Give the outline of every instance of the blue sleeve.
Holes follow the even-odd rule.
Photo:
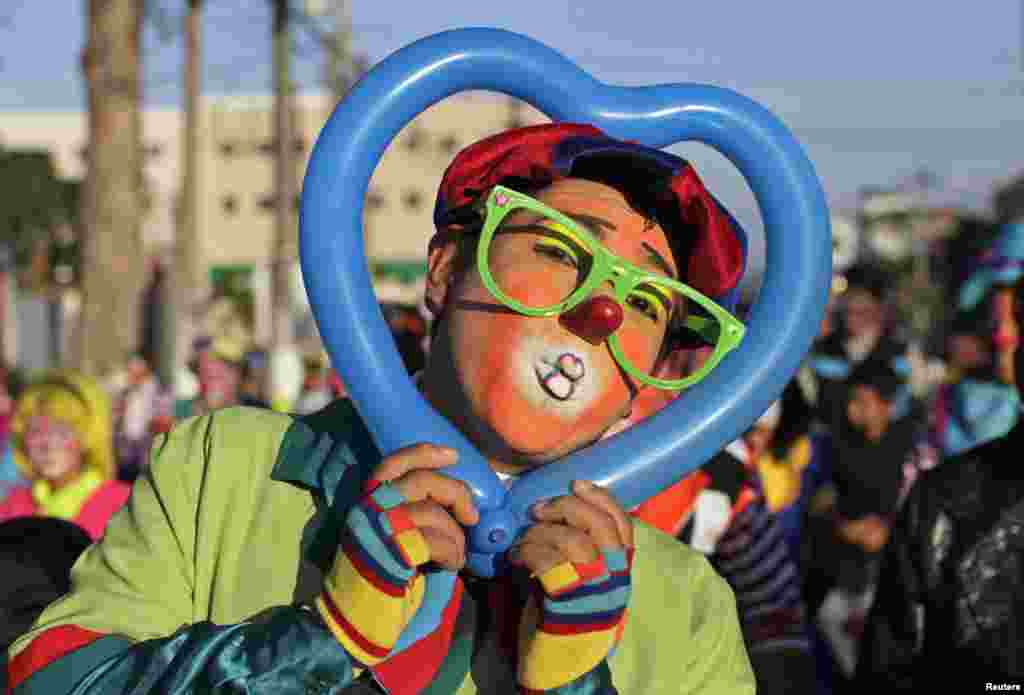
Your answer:
[[[266,611],[248,621],[232,625],[216,625],[209,622],[197,623],[181,629],[171,636],[134,643],[116,636],[107,637],[71,652],[35,673],[13,690],[12,695],[143,695],[153,693],[168,695],[195,695],[220,692],[236,692],[251,695],[296,695],[312,693],[331,695],[341,692],[353,682],[353,662],[314,612],[300,607],[278,607]]]

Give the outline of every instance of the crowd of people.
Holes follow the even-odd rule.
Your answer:
[[[1024,512],[1014,460],[1020,456],[1019,338],[1024,270],[1024,224],[1005,224],[995,242],[948,293],[956,300],[955,318],[945,328],[945,378],[933,388],[915,393],[908,345],[889,305],[893,278],[868,263],[846,270],[830,301],[816,341],[778,400],[742,435],[696,471],[629,513],[701,554],[732,589],[741,636],[760,693],[836,693],[918,687],[938,672],[955,668],[991,680],[1024,674],[1024,642],[1018,639],[1024,560]],[[149,464],[155,438],[191,418],[238,406],[305,416],[336,409],[346,390],[322,352],[305,356],[302,392],[291,403],[277,403],[268,386],[269,355],[218,337],[198,339],[190,366],[198,385],[194,396],[179,399],[159,382],[143,355],[132,355],[116,392],[80,375],[56,371],[22,385],[0,379],[0,564],[11,579],[0,593],[0,646],[5,648],[28,629],[45,606],[69,589],[68,572],[85,547],[99,538]],[[415,306],[381,305],[409,374],[422,381],[433,333],[429,319]],[[696,373],[711,353],[707,346],[680,344],[659,363],[654,378],[672,380]],[[679,395],[677,391],[649,388],[636,393],[625,416],[603,435],[611,436],[653,415]],[[305,443],[314,451],[319,432],[312,424]],[[427,302],[444,303],[443,292]]]
[[[0,648],[4,649],[26,630],[45,605],[68,590],[70,567],[84,548],[101,536],[110,517],[127,502],[132,483],[144,472],[155,438],[189,417],[236,406],[281,410],[298,415],[310,415],[345,395],[344,387],[322,350],[302,356],[303,382],[291,402],[276,402],[270,388],[268,352],[219,337],[201,336],[195,340],[188,370],[195,383],[194,393],[182,394],[163,384],[144,355],[136,351],[128,356],[122,372],[106,383],[66,370],[53,370],[26,380],[15,370],[0,370],[0,567],[12,570],[0,593]],[[422,368],[426,326],[416,306],[387,303],[380,305],[411,372]]]

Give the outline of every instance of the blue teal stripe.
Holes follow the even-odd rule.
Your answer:
[[[362,509],[356,508],[351,511],[355,516],[350,528],[355,537],[352,545],[359,550],[361,555],[370,560],[370,564],[381,572],[382,577],[400,581],[406,580],[413,575],[413,570],[400,563],[391,550],[374,530],[371,521]]]
[[[545,608],[547,612],[560,615],[598,614],[614,610],[619,610],[627,604],[631,587],[626,586],[607,592],[578,598],[568,601],[549,600],[545,602]]]
[[[401,505],[406,501],[401,493],[388,484],[383,484],[374,490],[371,496],[378,505],[386,511]]]
[[[88,676],[100,664],[122,654],[134,644],[126,638],[118,636],[107,636],[71,652],[35,673],[11,691],[11,695],[68,695],[75,691],[79,682]]]

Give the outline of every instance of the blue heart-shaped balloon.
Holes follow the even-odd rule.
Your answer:
[[[637,505],[696,469],[748,427],[784,389],[818,330],[831,280],[831,243],[827,205],[813,167],[790,132],[766,109],[732,91],[690,83],[624,89],[598,82],[554,50],[524,36],[496,29],[464,29],[435,34],[401,49],[373,68],[336,108],[320,134],[306,173],[300,212],[300,249],[304,280],[322,338],[359,411],[384,455],[421,441],[450,446],[459,452],[459,462],[444,472],[469,484],[482,520],[469,530],[469,568],[481,577],[500,572],[502,555],[529,522],[529,508],[537,501],[566,494],[573,479],[586,479],[608,487],[626,509]],[[747,181],[760,207],[767,239],[766,271],[743,343],[712,374],[653,417],[631,429],[525,475],[507,491],[472,444],[428,404],[409,379],[377,304],[365,258],[362,229],[364,198],[375,166],[394,137],[422,111],[451,95],[468,90],[492,90],[525,100],[555,120],[589,123],[616,137],[658,147],[694,140],[710,146],[731,160]]]

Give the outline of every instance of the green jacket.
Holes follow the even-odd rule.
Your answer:
[[[299,419],[265,410],[234,408],[187,420],[154,443],[151,465],[135,484],[128,504],[111,519],[104,537],[84,553],[72,571],[72,591],[44,610],[31,631],[10,647],[9,664],[15,695],[160,692],[331,693],[352,677],[348,658],[310,606],[337,545],[338,522],[381,457],[361,420],[347,401],[338,401],[319,413]],[[673,693],[754,693],[754,680],[741,636],[732,592],[701,555],[652,528],[638,523],[629,616],[620,645],[608,664],[617,691],[629,695]],[[476,693],[476,664],[470,672],[460,671],[448,691],[460,680],[457,695]]]

